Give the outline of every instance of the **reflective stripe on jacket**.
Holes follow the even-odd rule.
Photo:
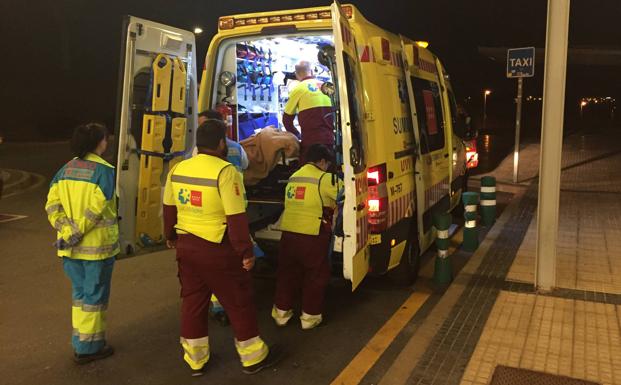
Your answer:
[[[338,191],[341,186],[340,181],[333,181],[332,174],[325,172],[313,164],[310,163],[305,165],[291,176],[285,190],[285,208],[281,219],[280,230],[309,235],[318,235],[323,217],[323,207],[334,209],[336,205],[336,199]]]
[[[97,155],[90,153],[83,159],[75,158],[63,166],[57,173],[51,183],[45,207],[49,222],[57,231],[57,239],[63,239],[66,243],[73,239],[80,239],[79,243],[65,250],[58,250],[58,256],[89,260],[101,260],[117,255],[120,251],[116,201],[114,192],[115,184],[114,167]]]
[[[185,234],[189,233],[214,243],[220,243],[226,230],[226,216],[245,212],[244,187],[241,179],[241,175],[229,162],[214,156],[203,154],[199,154],[194,157],[181,162],[168,174],[164,195],[164,205],[177,206],[177,223],[175,227],[178,234]]]

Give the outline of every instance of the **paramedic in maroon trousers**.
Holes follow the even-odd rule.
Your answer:
[[[321,88],[322,82],[313,77],[310,63],[306,61],[302,61],[295,66],[295,74],[300,83],[290,92],[289,99],[285,107],[283,117],[283,124],[287,131],[292,133],[301,140],[300,153],[301,164],[305,163],[304,156],[309,146],[316,143],[325,145],[329,148],[332,148],[334,144],[334,138],[332,116],[332,103],[330,97],[322,93]],[[298,121],[302,132],[300,133],[293,124],[296,112],[298,116]]]
[[[208,334],[208,314],[211,295],[215,294],[229,317],[235,340],[236,349],[240,357],[243,373],[253,374],[276,363],[281,356],[279,349],[269,348],[259,335],[250,268],[254,266],[253,245],[249,236],[248,220],[245,210],[244,188],[241,175],[226,159],[226,125],[221,121],[211,119],[200,125],[195,136],[199,155],[176,164],[168,174],[164,194],[164,228],[167,246],[176,250],[182,300],[181,311],[181,342],[184,352],[184,359],[192,370],[192,376],[201,376],[210,356],[210,346]]]
[[[284,210],[279,226],[282,231],[278,260],[277,283],[272,316],[278,326],[286,326],[293,315],[293,304],[298,292],[302,291],[302,312],[300,319],[302,329],[307,330],[319,326],[323,320],[322,313],[325,293],[330,277],[329,247],[332,234],[332,218],[337,205],[337,198],[342,187],[342,181],[328,171],[334,161],[334,156],[331,150],[320,144],[312,144],[306,154],[307,163],[291,176],[286,187]]]

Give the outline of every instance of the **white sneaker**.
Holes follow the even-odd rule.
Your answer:
[[[322,316],[321,314],[315,315],[311,315],[304,312],[303,311],[300,317],[301,325],[303,330],[309,330],[314,328],[320,325],[322,321]]]
[[[271,314],[277,326],[282,327],[286,326],[290,319],[292,318],[293,312],[290,308],[290,310],[281,310],[279,309],[274,305],[272,309],[272,313]]]

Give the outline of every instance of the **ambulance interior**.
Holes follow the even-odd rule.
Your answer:
[[[318,62],[318,54],[321,47],[334,44],[330,35],[294,35],[286,36],[263,37],[252,40],[228,40],[220,46],[216,65],[213,106],[226,104],[232,109],[232,129],[229,133],[229,138],[244,144],[246,139],[268,127],[285,131],[282,121],[283,112],[289,97],[289,92],[299,83],[295,76],[295,66],[301,61],[309,61],[314,77],[323,82],[332,81],[329,69]],[[267,188],[271,183],[268,178],[259,182],[247,181],[246,186],[252,191],[251,196],[255,195],[265,198],[276,198],[274,189]],[[297,153],[280,160],[276,166],[290,166],[277,169],[296,168]],[[301,131],[296,119],[295,123],[297,130]],[[251,163],[257,159],[249,159]]]
[[[295,76],[295,66],[301,61],[309,61],[314,77],[323,82],[332,82],[332,76],[328,68],[318,62],[318,53],[323,46],[333,46],[333,36],[325,34],[306,35],[268,36],[252,39],[245,38],[226,40],[219,48],[216,64],[212,106],[216,108],[227,105],[232,113],[232,128],[228,134],[230,139],[240,142],[248,155],[250,166],[244,173],[244,182],[249,203],[248,211],[253,230],[263,229],[277,220],[283,208],[282,204],[288,178],[300,166],[297,151],[292,154],[291,149],[265,150],[270,144],[262,140],[259,144],[265,156],[259,155],[247,143],[253,141],[252,135],[267,137],[267,133],[262,133],[265,129],[286,132],[281,119],[291,91],[298,83]],[[265,175],[256,176],[253,168],[265,171]],[[303,132],[295,119],[295,125],[299,132]],[[258,167],[257,162],[269,163]],[[293,139],[293,135],[287,135],[289,139]]]

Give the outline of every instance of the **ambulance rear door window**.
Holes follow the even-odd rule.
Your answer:
[[[346,77],[346,81],[350,119],[350,124],[352,143],[352,148],[350,152],[351,163],[356,173],[358,173],[365,169],[366,165],[364,144],[363,119],[363,110],[360,104],[361,80],[361,75],[357,70],[358,68],[354,59],[343,51],[344,64]]]
[[[415,102],[417,113],[418,126],[420,131],[421,151],[424,154],[444,148],[445,142],[444,125],[444,121],[441,102],[441,96],[438,84],[434,82],[423,79],[413,77],[411,78],[414,91]]]

